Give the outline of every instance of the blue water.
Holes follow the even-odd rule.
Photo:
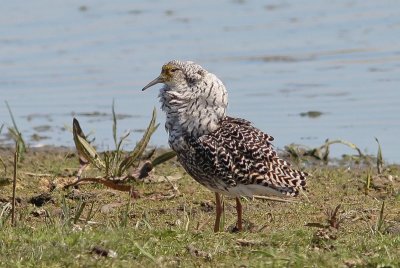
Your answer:
[[[141,88],[159,74],[161,65],[171,59],[194,60],[224,80],[229,92],[229,114],[250,120],[258,127],[275,137],[275,144],[279,149],[290,143],[298,143],[313,147],[322,144],[326,138],[348,140],[358,145],[364,151],[375,155],[377,147],[374,137],[379,137],[385,159],[390,162],[400,162],[399,144],[400,130],[400,1],[388,1],[361,0],[341,1],[324,0],[316,1],[196,1],[105,1],[20,1],[2,1],[0,12],[0,124],[12,125],[4,101],[9,102],[21,131],[32,147],[47,144],[74,146],[69,129],[74,113],[87,133],[92,131],[97,145],[103,148],[112,148],[111,119],[111,102],[115,100],[117,113],[132,116],[118,121],[119,135],[128,129],[133,130],[127,149],[141,136],[140,130],[147,126],[153,106],[159,107],[157,86],[143,93]],[[168,137],[161,126],[152,139],[153,145],[166,146]],[[323,115],[317,118],[302,117],[298,114],[311,110],[321,111]],[[334,156],[352,152],[345,147],[340,145],[331,148]],[[108,113],[104,116],[87,117],[81,113]],[[35,133],[48,138],[34,142],[31,136]],[[41,132],[37,128],[46,125],[52,126],[49,130]],[[3,129],[0,143],[8,143]],[[159,112],[158,120],[163,124],[164,116]]]

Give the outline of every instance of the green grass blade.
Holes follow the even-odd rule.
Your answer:
[[[105,169],[106,166],[102,160],[101,160],[99,155],[94,148],[86,139],[77,119],[73,118],[73,132],[74,142],[80,158],[83,162],[90,163],[97,167],[97,168],[101,170]]]
[[[65,196],[63,194],[62,196],[61,205],[62,215],[63,225],[69,225],[70,223],[71,217],[70,208],[68,204]]]
[[[133,151],[121,162],[119,166],[118,173],[119,176],[131,166],[142,154],[146,148],[150,139],[152,135],[155,131],[157,129],[158,125],[159,124],[155,125],[156,117],[156,110],[154,107],[151,120],[142,138],[136,145]]]
[[[105,166],[104,162],[101,160],[99,155],[95,149],[90,144],[86,139],[80,136],[77,136],[78,143],[82,146],[83,151],[85,151],[85,155],[86,155],[88,160],[99,169],[103,169]]]
[[[376,231],[382,233],[383,231],[383,229],[385,221],[384,211],[385,207],[385,201],[382,201],[381,210],[380,208],[379,216],[377,220],[376,227]]]
[[[378,174],[381,174],[383,167],[383,158],[381,146],[379,141],[378,138],[375,137],[375,139],[378,145],[377,160],[377,168]]]
[[[113,99],[112,106],[112,115],[113,123],[112,127],[113,137],[116,149],[118,150],[118,146],[117,143],[118,145],[117,138],[117,122],[115,110],[115,103]]]
[[[108,152],[104,152],[103,155],[104,162],[105,166],[104,171],[106,175],[105,176],[106,178],[110,176],[111,175],[112,165],[112,158],[110,157],[110,153]]]
[[[77,223],[80,218],[80,215],[81,217],[83,211],[86,206],[87,203],[85,201],[81,201],[75,213],[73,223],[76,224],[77,224]]]
[[[17,149],[19,154],[18,161],[23,158],[23,154],[26,152],[26,145],[21,133],[18,128],[14,117],[10,107],[7,101],[5,101],[6,105],[8,110],[13,124],[13,128],[9,128],[10,133],[13,137],[13,139],[17,142],[18,146]]]
[[[112,172],[110,173],[112,176],[116,176],[119,175],[114,173],[118,173],[120,158],[121,160],[121,150],[122,144],[124,140],[129,134],[129,133],[123,137],[118,142],[117,135],[117,119],[115,111],[115,102],[113,99],[112,106],[112,118],[113,122],[112,127],[113,138],[115,146],[115,151],[111,154],[111,158],[112,162],[110,162],[112,167],[111,169],[107,169]]]
[[[176,156],[176,152],[172,151],[170,151],[165,153],[155,158],[152,162],[153,167],[158,165],[162,163],[171,159]]]
[[[90,207],[85,220],[85,223],[87,223],[93,218],[95,213],[94,208],[94,206],[95,202],[91,202],[90,205]]]
[[[371,187],[371,183],[372,179],[371,170],[368,170],[367,177],[366,176],[365,190],[365,194],[367,195]]]
[[[142,254],[148,258],[155,263],[157,263],[157,261],[154,256],[153,256],[148,252],[141,247],[137,242],[134,242],[134,245],[140,252]]]
[[[13,125],[14,129],[18,132],[19,132],[16,122],[10,107],[7,101],[5,101],[6,105],[10,115]]]
[[[8,173],[7,172],[7,167],[5,163],[1,157],[0,158],[0,164],[1,162],[4,168],[4,174]],[[3,123],[0,127],[0,135],[2,131],[2,130],[4,126],[4,125]]]
[[[148,160],[155,154],[156,150],[156,148],[151,148],[153,149],[147,150],[141,155],[141,159],[144,160]]]
[[[127,132],[127,133],[123,135],[120,139],[120,140],[117,145],[116,150],[119,151],[121,150],[122,144],[124,141],[124,140],[128,138],[131,133],[132,132]]]

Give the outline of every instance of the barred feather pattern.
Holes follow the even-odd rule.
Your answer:
[[[273,137],[266,134],[251,125],[251,123],[245,120],[226,116],[220,123],[220,127],[215,131],[199,138],[187,137],[185,139],[190,149],[185,152],[180,153],[179,160],[189,174],[201,184],[212,190],[233,196],[244,195],[252,196],[252,192],[238,192],[233,190],[240,186],[244,188],[254,185],[262,186],[258,192],[259,194],[263,194],[262,188],[264,188],[266,194],[297,196],[300,189],[305,189],[307,173],[293,169],[289,163],[278,157],[272,145]]]
[[[306,189],[306,173],[293,169],[289,163],[278,157],[272,145],[273,138],[252,126],[250,122],[245,120],[226,116],[227,100],[227,92],[225,86],[217,77],[200,66],[192,62],[171,61],[165,64],[162,69],[161,75],[164,85],[159,94],[162,110],[166,112],[167,119],[165,125],[169,135],[169,143],[172,149],[177,152],[179,161],[188,173],[198,182],[213,191],[233,196],[278,195],[297,196],[300,189]]]

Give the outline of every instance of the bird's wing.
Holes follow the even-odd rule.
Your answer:
[[[239,118],[226,117],[221,122],[220,128],[213,132],[196,139],[188,139],[189,143],[205,162],[206,166],[214,168],[214,175],[225,182],[228,186],[233,187],[240,185],[248,186],[253,185],[258,185],[267,187],[286,195],[292,196],[296,196],[300,188],[305,188],[307,174],[303,172],[292,169],[289,163],[279,158],[271,143],[274,139],[260,130],[252,126],[250,122]]]

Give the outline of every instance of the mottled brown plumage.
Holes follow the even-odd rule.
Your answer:
[[[306,174],[292,169],[288,163],[278,157],[272,146],[273,137],[270,136],[255,128],[247,121],[226,116],[221,120],[219,128],[215,131],[197,138],[189,137],[185,137],[190,149],[182,152],[178,155],[179,160],[191,176],[201,184],[213,191],[237,197],[242,196],[252,197],[253,194],[263,194],[267,193],[277,195],[282,194],[290,196],[296,196],[301,188],[305,187],[305,182]],[[246,191],[248,185],[256,185],[260,186],[258,190],[255,187]],[[243,188],[237,189],[242,184]]]
[[[160,76],[147,85],[145,89],[157,83],[165,83],[164,87],[160,91],[160,97],[162,108],[167,114],[166,128],[169,133],[169,143],[172,149],[176,151],[180,162],[187,172],[198,182],[216,193],[217,215],[214,230],[219,231],[219,222],[223,207],[221,203],[220,194],[236,197],[238,220],[237,226],[240,231],[242,229],[240,196],[271,195],[297,196],[300,189],[305,189],[307,173],[292,169],[289,163],[279,158],[272,145],[273,137],[252,126],[250,122],[243,119],[226,116],[227,98],[227,93],[224,85],[214,74],[210,73],[199,65],[192,62],[171,61],[163,66]]]

